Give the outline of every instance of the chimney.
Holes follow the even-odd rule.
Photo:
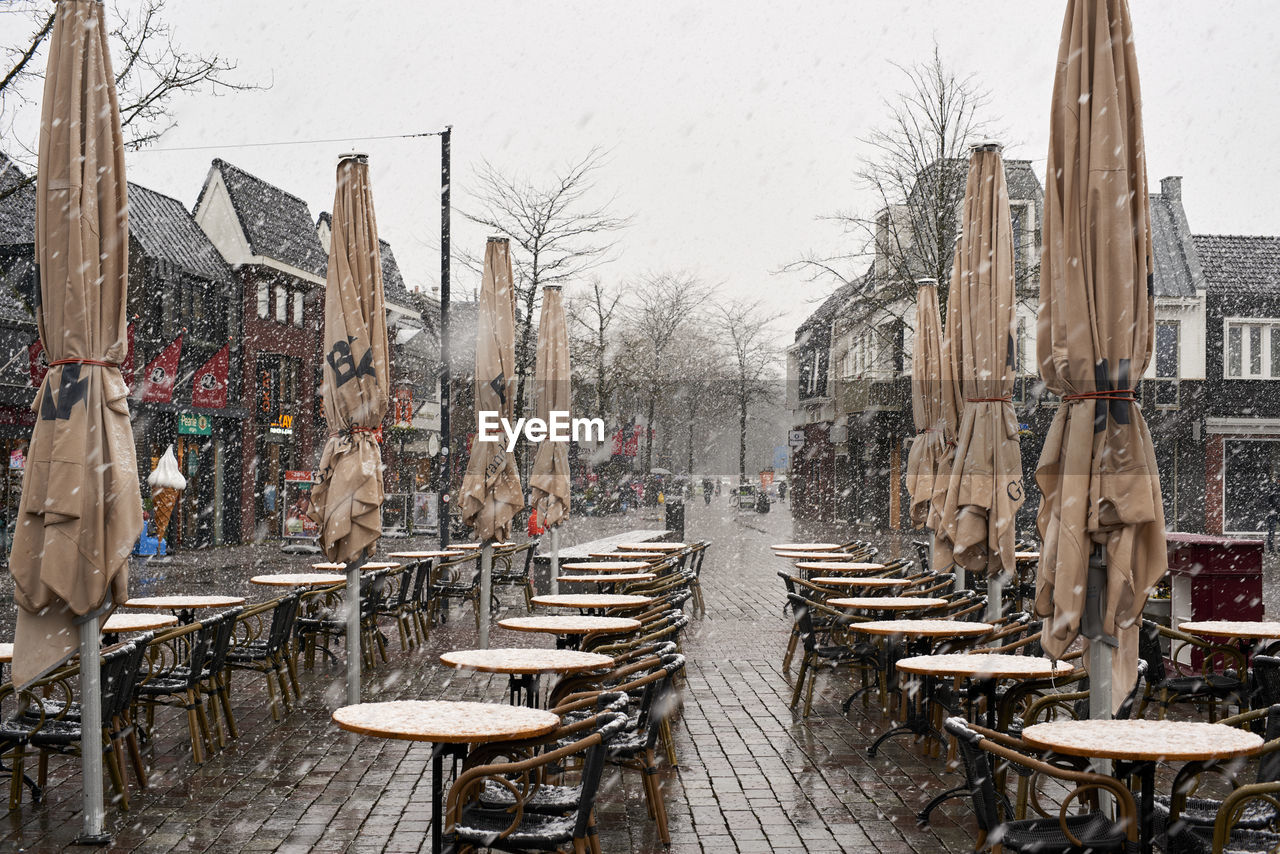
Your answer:
[[[1164,198],[1171,201],[1181,202],[1181,188],[1182,176],[1169,176],[1161,179],[1161,193]]]

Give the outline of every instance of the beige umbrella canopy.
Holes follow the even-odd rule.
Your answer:
[[[39,273],[37,324],[50,365],[33,404],[37,417],[31,440],[10,561],[18,613],[12,676],[16,684],[25,684],[65,660],[78,643],[71,619],[127,600],[128,557],[143,525],[140,490],[125,384],[118,366],[126,356],[126,319],[128,234],[123,142],[101,3],[84,0],[57,3],[45,84],[39,145],[35,244]]]
[[[914,340],[912,351],[912,401],[913,421],[917,432],[908,455],[906,485],[911,498],[910,517],[916,528],[929,524],[933,504],[934,486],[939,464],[947,451],[943,430],[941,383],[942,336],[936,282],[930,279],[920,281],[917,293]]]
[[[495,412],[499,418],[512,418],[516,388],[514,357],[514,289],[508,241],[503,238],[490,238],[487,244],[479,301],[478,331],[474,385],[476,413]],[[501,442],[482,442],[477,438],[472,444],[469,461],[460,492],[460,511],[463,521],[472,528],[480,541],[504,541],[509,538],[512,518],[525,504],[514,457]]]
[[[947,337],[943,392],[955,423],[955,458],[948,482],[941,523],[953,545],[955,562],[970,572],[992,575],[1014,571],[1014,517],[1023,500],[1018,425],[1011,401],[1014,381],[1014,256],[1007,187],[999,146],[992,144],[975,146],[969,163],[961,234],[948,304]]]
[[[561,291],[558,286],[546,286],[543,291],[538,337],[535,385],[538,417],[550,425],[552,412],[570,413],[571,408],[571,376],[567,327]],[[570,478],[567,442],[543,441],[538,446],[530,479],[531,502],[537,510],[541,523],[548,528],[557,526],[567,518],[570,506]]]
[[[1149,365],[1153,343],[1154,307],[1150,289],[1152,254],[1139,84],[1129,12],[1124,0],[1069,0],[1062,34],[1053,94],[1045,199],[1044,246],[1037,342],[1040,369],[1049,390],[1063,397],[1044,446],[1036,474],[1043,498],[1037,521],[1042,538],[1035,610],[1047,619],[1043,642],[1049,655],[1060,656],[1078,636],[1085,607],[1089,557],[1095,545],[1105,549],[1107,585],[1100,602],[1100,633],[1118,638],[1120,648],[1113,661],[1114,700],[1119,700],[1136,677],[1138,621],[1149,590],[1168,569],[1159,477],[1150,436],[1132,390]]]
[[[380,536],[383,493],[381,455],[375,431],[380,427],[388,404],[389,383],[388,351],[380,254],[366,156],[346,154],[338,164],[325,297],[323,400],[325,417],[330,430],[320,461],[320,482],[313,487],[311,516],[320,524],[320,546],[330,561],[350,563],[371,551]]]

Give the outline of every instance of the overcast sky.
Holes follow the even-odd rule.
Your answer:
[[[866,150],[858,140],[884,121],[883,100],[904,85],[895,66],[927,59],[936,37],[946,62],[991,90],[990,114],[1005,130],[1006,158],[1029,158],[1044,169],[1050,88],[1065,3],[1019,0],[972,2],[629,2],[315,2],[237,0],[197,3],[174,0],[169,11],[179,41],[190,49],[215,50],[239,60],[241,79],[272,83],[267,91],[185,99],[158,150],[219,145],[218,150],[142,152],[128,155],[129,178],[193,204],[212,158],[219,156],[307,199],[315,215],[332,205],[335,157],[353,147],[370,153],[379,232],[393,245],[409,284],[431,288],[439,279],[438,142],[434,139],[238,148],[235,144],[401,134],[454,126],[454,206],[466,209],[470,166],[482,158],[536,180],[598,145],[612,152],[599,180],[602,199],[616,194],[618,211],[635,215],[616,262],[600,272],[608,279],[625,279],[645,271],[688,270],[735,296],[763,300],[780,316],[775,327],[783,340],[831,287],[772,272],[805,251],[833,249],[839,235],[815,218],[838,209],[866,209],[873,203],[852,176]],[[1198,233],[1280,233],[1280,171],[1275,154],[1280,123],[1280,3],[1132,0],[1144,98],[1149,180],[1180,173],[1190,225]],[[454,213],[454,240],[478,252],[486,235]],[[470,293],[474,278],[455,264],[455,287]]]

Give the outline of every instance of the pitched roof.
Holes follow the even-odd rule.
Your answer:
[[[241,227],[253,253],[271,258],[321,277],[326,274],[327,254],[319,239],[308,205],[304,200],[218,158],[213,160],[212,165],[222,176]]]
[[[35,183],[28,178],[14,161],[5,154],[0,153],[0,198],[0,231],[0,245],[29,244],[34,242],[35,199],[36,191]]]
[[[1200,258],[1190,232],[1180,198],[1176,198],[1163,194],[1150,194],[1151,228],[1154,261],[1153,278],[1153,291],[1156,297],[1195,297],[1197,287],[1204,287]]]
[[[384,291],[384,297],[388,300],[402,306],[408,306],[412,305],[408,290],[391,247],[385,240],[379,239],[380,253]]]
[[[207,236],[181,202],[140,185],[128,183],[130,236],[138,243],[146,257],[169,262],[183,270],[215,281],[225,279],[229,272],[228,267]]]
[[[1202,262],[1208,291],[1218,293],[1255,293],[1280,294],[1280,236],[1194,235],[1194,243]]]

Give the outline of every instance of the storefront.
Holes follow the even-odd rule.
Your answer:
[[[150,510],[150,493],[145,478],[155,467],[166,448],[172,445],[181,471],[187,480],[187,488],[182,492],[165,536],[170,549],[192,549],[235,542],[238,538],[238,525],[235,512],[235,497],[238,493],[238,464],[229,466],[229,461],[237,460],[239,423],[237,418],[196,410],[141,412],[135,424],[145,505]]]
[[[265,534],[275,537],[283,536],[283,513],[286,490],[286,473],[292,471],[309,470],[310,466],[304,466],[295,427],[295,415],[288,413],[281,413],[272,421],[258,430],[256,453],[257,463],[254,470],[254,514],[259,526],[265,526]]]
[[[1280,424],[1271,419],[1259,420],[1248,429],[1242,429],[1239,423],[1230,424],[1231,432],[1216,432],[1214,419],[1210,419],[1208,440],[1206,448],[1206,528],[1213,534],[1259,534],[1267,530],[1267,516],[1273,504],[1280,510]]]

